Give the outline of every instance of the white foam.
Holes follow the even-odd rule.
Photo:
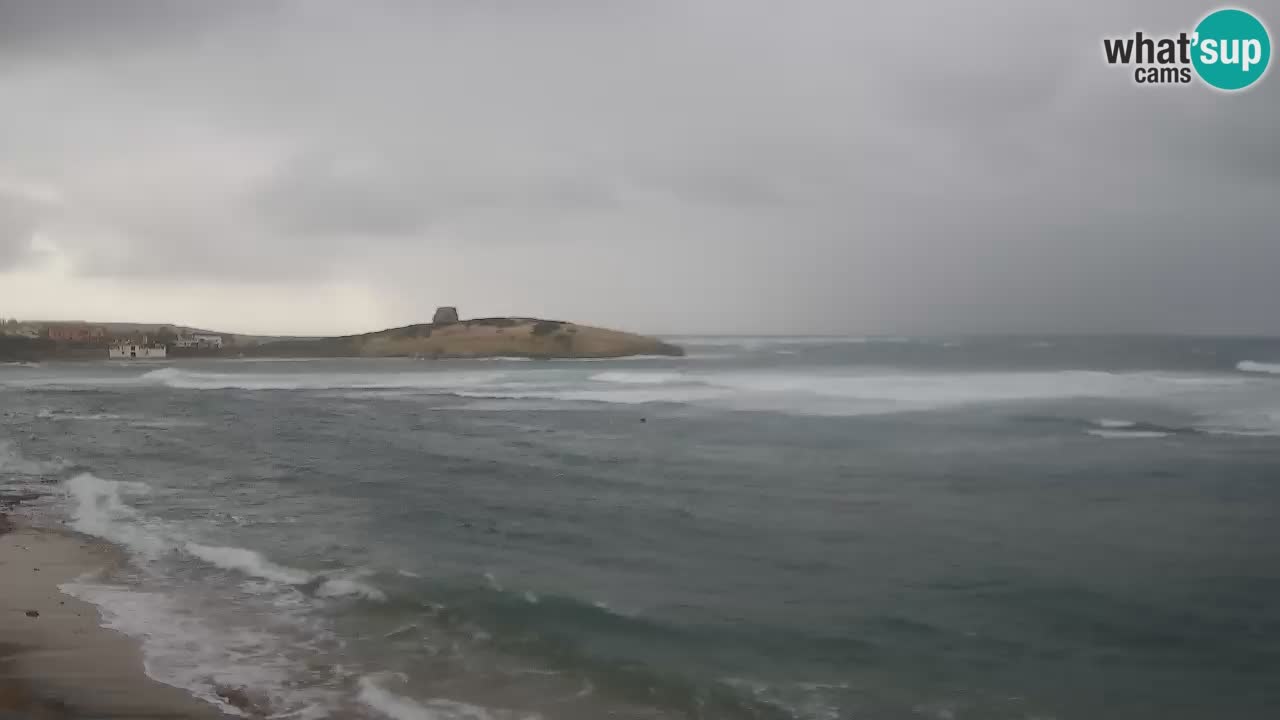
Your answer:
[[[358,597],[370,600],[383,601],[387,598],[381,590],[361,580],[365,573],[359,571],[337,576],[330,576],[286,566],[272,561],[259,552],[239,547],[212,546],[189,542],[183,547],[188,554],[216,567],[239,572],[251,577],[290,586],[298,586],[318,581],[315,591],[315,596],[325,598]],[[259,594],[270,591],[269,587],[253,588]]]
[[[240,710],[227,704],[218,694],[219,688],[245,688],[265,698],[277,716],[306,712],[309,708],[332,707],[339,701],[336,692],[317,687],[304,687],[293,682],[298,661],[287,654],[291,646],[280,637],[250,627],[221,625],[215,628],[170,595],[81,580],[59,586],[62,592],[98,606],[102,621],[101,625],[139,640],[142,646],[145,673],[155,680],[184,690],[232,715],[244,715]]]
[[[727,374],[710,378],[712,384],[732,389],[751,392],[788,393],[851,400],[874,406],[884,405],[906,409],[932,409],[974,404],[1073,398],[1136,398],[1156,396],[1170,392],[1181,386],[1218,382],[1212,378],[1167,376],[1142,373],[1113,373],[1089,371],[1059,371],[1055,372],[986,372],[943,374],[909,373],[817,374],[783,373]]]
[[[358,572],[337,576],[327,576],[275,563],[259,552],[245,548],[207,545],[187,540],[184,533],[156,519],[145,517],[124,500],[124,496],[145,494],[151,489],[143,483],[106,480],[85,472],[69,480],[66,488],[74,503],[71,526],[76,530],[120,544],[141,560],[150,561],[179,550],[194,558],[219,568],[239,572],[250,577],[290,586],[298,586],[319,580],[315,595],[327,598],[354,596],[374,600],[385,600],[382,591],[361,580],[362,573]]]
[[[147,494],[151,490],[145,483],[107,480],[88,473],[82,473],[68,480],[65,487],[73,503],[71,527],[75,530],[120,544],[135,555],[148,559],[153,559],[174,549],[174,544],[163,527],[143,517],[122,498],[126,496]]]
[[[1280,436],[1280,409],[1261,407],[1253,408],[1236,408],[1216,413],[1195,429],[1214,435],[1232,435],[1246,437],[1273,437]]]
[[[728,347],[749,350],[757,350],[780,346],[810,346],[883,343],[898,344],[916,342],[913,338],[898,336],[670,336],[665,339],[675,344],[686,346]]]
[[[331,358],[317,358],[299,357],[295,358],[283,357],[239,357],[235,358],[213,358],[218,362],[247,363],[291,363],[314,362],[321,362],[327,360],[331,360]]]
[[[589,379],[597,382],[627,384],[664,384],[679,383],[688,380],[687,376],[683,373],[661,372],[644,372],[610,371],[592,375]]]
[[[594,363],[623,363],[636,361],[640,362],[657,361],[679,361],[695,359],[706,359],[735,357],[731,354],[722,353],[720,354],[696,354],[674,355],[633,355],[618,357],[585,357],[547,358],[545,362],[561,364]]]
[[[498,718],[514,718],[518,715],[507,711],[497,711],[466,703],[440,698],[418,701],[388,690],[384,685],[389,681],[406,682],[406,677],[401,674],[380,673],[361,677],[358,683],[358,701],[391,720],[494,720]],[[518,716],[524,718],[537,718],[536,713]]]
[[[469,398],[528,399],[629,404],[665,402],[691,404],[738,410],[767,410],[797,414],[856,415],[935,410],[974,405],[1076,398],[1137,399],[1172,399],[1206,393],[1249,388],[1250,379],[1224,376],[1078,371],[918,373],[870,369],[833,371],[797,369],[747,372],[643,372],[613,371],[592,375],[590,385],[570,379],[558,382],[513,380],[481,387],[456,390],[453,394]]]
[[[302,372],[284,373],[212,373],[188,371],[169,367],[146,373],[140,377],[141,381],[160,384],[177,389],[212,390],[234,389],[251,390],[402,389],[444,390],[495,382],[506,376],[501,372],[484,372],[444,370],[418,372],[320,373]]]
[[[1272,374],[1280,374],[1280,363],[1269,363],[1249,361],[1245,360],[1237,364],[1237,369],[1244,372]]]
[[[381,601],[383,593],[363,580],[361,570],[340,575],[323,575],[282,565],[251,549],[201,544],[190,539],[182,526],[147,516],[127,502],[151,491],[145,483],[106,480],[85,472],[71,479],[64,486],[73,504],[71,528],[123,545],[137,562],[130,577],[145,578],[146,590],[80,580],[62,587],[64,592],[99,606],[104,625],[141,640],[148,675],[157,680],[184,689],[232,714],[242,714],[217,696],[220,688],[247,688],[253,698],[262,698],[273,717],[329,717],[342,700],[335,681],[305,679],[297,670],[333,637],[315,610],[318,600],[298,590],[300,585],[315,583],[316,598],[359,597]],[[184,556],[248,576],[244,582],[207,588],[191,596],[192,587],[174,583],[171,560]],[[241,601],[272,609],[267,616],[239,612]],[[240,594],[231,604],[206,601],[206,594],[220,595],[228,591]]]
[[[1269,429],[1238,427],[1208,426],[1202,426],[1195,429],[1208,434],[1247,437],[1280,437],[1280,429]]]
[[[379,589],[354,578],[333,578],[325,581],[316,589],[316,596],[329,598],[348,597],[360,597],[368,600],[385,601],[387,596]]]
[[[1150,439],[1167,437],[1170,433],[1158,431],[1122,430],[1115,430],[1095,429],[1086,431],[1088,434],[1109,439]]]
[[[1133,427],[1136,423],[1128,420],[1102,418],[1094,421],[1095,424],[1100,427],[1114,429]]]
[[[186,553],[215,566],[225,569],[238,571],[250,576],[290,585],[299,585],[307,583],[314,577],[311,573],[272,562],[256,551],[234,547],[209,546],[190,542],[185,545]]]
[[[11,378],[5,377],[0,379],[0,386],[62,390],[69,390],[94,389],[106,387],[115,387],[136,385],[138,381],[135,376],[112,376],[108,377],[72,376],[60,373],[55,375],[38,374],[33,377],[25,374],[21,376]],[[134,363],[127,363],[132,368]]]
[[[579,402],[595,402],[615,404],[638,404],[667,402],[674,403],[684,403],[715,400],[723,397],[725,393],[710,389],[695,389],[685,392],[673,392],[667,389],[653,390],[630,388],[622,388],[615,390],[580,390],[560,388],[534,388],[524,389],[515,385],[505,388],[471,391],[457,391],[457,395],[461,397],[480,399],[541,400]]]

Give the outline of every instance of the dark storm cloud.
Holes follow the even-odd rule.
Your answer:
[[[57,204],[0,192],[0,268],[19,259],[36,231],[83,277],[166,277],[189,267],[229,289],[256,282],[300,287],[341,277],[382,298],[388,319],[411,321],[446,299],[494,311],[535,312],[662,331],[955,332],[1017,330],[1279,331],[1280,286],[1269,275],[1280,266],[1280,145],[1274,141],[1280,82],[1275,72],[1247,94],[1225,95],[1199,87],[1137,87],[1127,69],[1106,66],[1100,43],[1105,36],[1186,30],[1209,8],[1198,2],[1087,2],[1048,7],[1012,2],[728,2],[368,3],[0,2],[0,96],[13,111],[0,114],[0,177],[57,189]],[[401,291],[423,285],[422,267],[468,268],[431,281],[433,296]],[[1276,27],[1280,6],[1254,8]]]
[[[36,62],[62,56],[94,57],[101,54],[139,51],[150,52],[158,46],[179,45],[200,41],[226,23],[251,15],[270,15],[280,10],[273,3],[248,0],[220,0],[208,2],[179,0],[0,0],[0,57],[11,61],[26,56]]]

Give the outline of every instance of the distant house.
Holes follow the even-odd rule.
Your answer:
[[[76,343],[90,343],[102,341],[107,335],[103,327],[91,326],[86,323],[60,323],[49,325],[47,329],[48,337],[53,341]]]
[[[181,335],[171,344],[177,348],[188,348],[219,349],[223,347],[223,337],[219,335],[207,333],[193,333],[189,335]]]
[[[168,357],[165,346],[148,346],[144,344],[122,343],[109,347],[109,357],[113,359],[160,359]]]
[[[194,333],[192,337],[196,340],[198,347],[220,348],[224,345],[222,336],[214,334]]]

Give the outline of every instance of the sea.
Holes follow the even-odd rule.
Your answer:
[[[120,564],[64,585],[63,591],[98,606],[103,625],[138,639],[150,676],[246,717],[447,720],[722,718],[726,720],[1155,720],[1280,718],[1280,339],[1159,337],[672,337],[688,355],[591,361],[353,359],[51,362],[0,366],[0,494],[29,497],[14,510],[38,525],[70,529],[119,547]]]

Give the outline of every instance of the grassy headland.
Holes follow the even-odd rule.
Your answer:
[[[388,357],[471,358],[503,356],[542,358],[602,358],[641,355],[684,355],[682,348],[647,336],[566,322],[530,318],[501,317],[474,319],[448,323],[426,323],[349,336],[274,341],[233,349],[240,353],[253,356],[309,357]]]

